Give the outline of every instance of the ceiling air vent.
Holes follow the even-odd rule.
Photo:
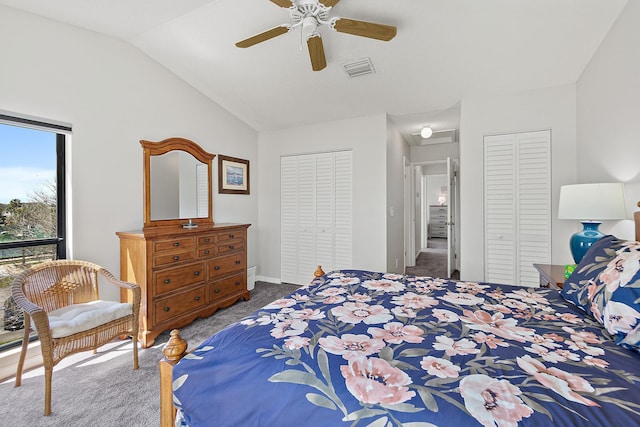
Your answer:
[[[370,58],[365,58],[357,60],[348,63],[343,65],[346,73],[348,77],[353,78],[369,74],[375,73],[375,70],[371,61]]]

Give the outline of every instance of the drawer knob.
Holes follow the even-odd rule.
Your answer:
[[[235,284],[237,286],[238,286],[242,283],[240,281],[236,281]]]
[[[174,256],[174,260],[177,261],[181,258],[178,256]]]
[[[216,293],[220,293],[220,289],[215,289],[214,293],[215,292]]]
[[[195,271],[194,274],[195,276],[199,276],[200,275],[200,271]]]
[[[165,312],[169,312],[170,311],[170,307],[165,307],[164,310]]]
[[[205,241],[207,243],[211,242],[210,241],[210,238],[206,238]]]
[[[241,261],[240,260],[236,260],[235,263],[237,265],[241,264]]]
[[[231,235],[230,233],[229,238],[233,239],[235,237],[232,233]]]
[[[175,247],[179,247],[180,243],[178,242],[176,242],[172,245]]]
[[[208,255],[210,254],[210,250],[206,249],[208,250],[205,250],[205,254]]]
[[[166,284],[170,284],[171,282],[171,280],[169,279],[165,279],[164,282]]]
[[[229,248],[230,249],[235,249],[235,246],[234,245],[230,245]]]
[[[193,299],[196,301],[200,301],[201,297],[199,296],[197,296]]]
[[[216,265],[214,268],[214,270],[220,270],[220,266]]]

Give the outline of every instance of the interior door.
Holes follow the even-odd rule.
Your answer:
[[[447,197],[448,195],[447,210],[447,277],[451,277],[456,268],[456,247],[455,224],[455,216],[456,200],[457,196],[456,191],[456,175],[457,177],[455,163],[449,156],[447,159]]]

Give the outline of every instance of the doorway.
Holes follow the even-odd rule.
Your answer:
[[[407,264],[406,273],[415,275],[448,278],[459,278],[458,256],[459,246],[457,236],[458,199],[457,184],[457,161],[449,158],[443,161],[421,162],[412,164],[415,201],[413,212],[415,219],[412,224],[414,229],[413,239],[415,243],[415,265]]]

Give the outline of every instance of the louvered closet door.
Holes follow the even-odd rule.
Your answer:
[[[294,157],[281,157],[281,281],[288,283],[297,283],[298,279],[298,236],[298,159]]]
[[[334,153],[334,179],[335,183],[334,190],[334,255],[332,270],[345,269],[353,268],[353,236],[352,232],[353,210],[352,202],[353,200],[352,155],[351,151],[340,152]]]
[[[325,153],[316,155],[316,177],[315,181],[316,195],[316,256],[317,265],[321,265],[325,271],[332,271],[334,262],[333,257],[334,248],[333,235],[334,226],[333,224],[334,216],[334,164],[333,153]]]
[[[515,284],[515,271],[514,266],[516,262],[515,253],[516,228],[515,193],[515,152],[514,139],[513,135],[485,138],[484,168],[485,182],[485,280],[492,283]]]
[[[316,180],[315,155],[305,155],[299,157],[298,166],[298,251],[297,257],[298,271],[298,279],[295,283],[301,284],[308,283],[317,267],[316,258],[316,210],[315,203],[316,199],[315,188]]]
[[[281,162],[281,261],[282,282],[302,284],[308,283],[318,264],[327,272],[335,269],[352,267],[352,178],[351,151],[342,152],[282,157]]]
[[[533,267],[533,263],[550,263],[551,255],[551,210],[550,131],[533,132],[485,137],[484,167],[485,183],[485,280],[489,282],[535,286],[539,284],[538,275]]]

